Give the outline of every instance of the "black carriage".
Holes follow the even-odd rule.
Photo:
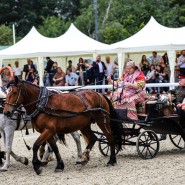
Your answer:
[[[150,159],[154,158],[157,154],[159,150],[159,143],[160,139],[159,139],[157,134],[168,134],[171,141],[177,148],[182,149],[184,148],[185,134],[185,126],[183,126],[181,122],[180,124],[178,114],[173,114],[173,107],[170,105],[166,105],[158,99],[153,101],[149,101],[142,103],[142,105],[137,107],[138,111],[139,121],[135,121],[124,119],[122,114],[122,119],[118,120],[122,122],[124,126],[122,130],[122,145],[136,146],[137,151],[139,156],[145,159]],[[99,132],[95,132],[99,137],[99,149],[102,154],[106,156],[109,155],[110,150],[106,139],[104,135]],[[116,109],[117,113],[119,114],[124,111]],[[120,152],[120,148],[116,148],[116,153]],[[144,113],[141,109],[145,109]]]

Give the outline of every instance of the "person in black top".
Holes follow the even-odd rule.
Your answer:
[[[102,85],[103,83],[103,79],[104,81],[106,67],[104,62],[102,60],[101,62],[101,57],[99,54],[96,58],[96,61],[93,62],[93,69],[94,75],[96,82],[95,81],[96,85]],[[97,89],[97,92],[102,93],[102,89]]]
[[[25,80],[26,78],[26,77],[28,73],[30,68],[34,69],[33,70],[33,73],[36,73],[36,69],[31,60],[32,59],[27,59],[27,63],[28,64],[24,65],[23,70],[24,73],[25,71]]]
[[[50,57],[46,57],[47,63],[45,70],[49,75],[49,82],[52,87],[53,83],[53,73],[51,71],[54,63],[53,59],[52,61]]]

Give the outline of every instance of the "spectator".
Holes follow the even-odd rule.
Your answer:
[[[78,85],[78,79],[79,77],[76,73],[72,72],[71,68],[70,68],[66,70],[66,77],[65,75],[66,84],[64,85],[69,86],[73,86]]]
[[[163,72],[163,70],[159,64],[156,69],[156,73],[155,71],[156,78],[155,82],[158,83],[167,83],[166,77],[166,73]],[[164,88],[162,87],[158,87],[158,92],[160,92],[160,93],[164,92]]]
[[[164,63],[167,65],[165,66],[169,66],[169,61],[167,53],[164,53],[164,55],[162,57],[164,61]]]
[[[54,63],[53,59],[52,61],[50,57],[46,57],[47,63],[45,70],[47,74],[48,72],[49,76],[49,82],[51,87],[53,83],[52,81],[53,79],[53,73],[51,71],[52,67]]]
[[[169,83],[170,71],[169,65],[168,67],[164,60],[162,56],[160,60],[160,65],[163,72],[164,73],[166,74],[165,79],[165,81],[166,79]]]
[[[86,70],[84,78],[85,84],[86,85],[90,84],[94,84],[94,76],[93,71],[92,64],[87,61],[85,61],[85,72]]]
[[[24,65],[23,70],[24,73],[25,71],[25,80],[30,68],[34,69],[33,70],[33,73],[36,73],[36,69],[34,65],[32,63],[31,59],[27,59],[27,63],[28,64]]]
[[[12,80],[12,77],[10,72],[7,68],[6,70],[4,70],[2,78],[2,88],[3,92],[7,93],[6,92],[7,87],[6,89],[6,87],[8,83]]]
[[[141,70],[145,75],[145,77],[150,68],[150,64],[148,60],[146,59],[146,55],[142,55],[142,60],[141,58],[140,66]]]
[[[79,80],[79,85],[84,85],[84,79],[85,65],[83,59],[84,58],[79,58],[79,63],[77,65],[76,71],[77,69],[76,73],[77,71],[77,75],[79,75],[79,79],[78,82]]]
[[[105,73],[105,85],[108,85],[107,77],[110,76],[111,78],[112,79],[113,79],[113,75],[115,70],[115,65],[110,62],[110,58],[108,55],[106,58],[106,63],[105,64],[106,68]],[[105,92],[108,92],[108,89],[105,89]]]
[[[104,81],[106,67],[103,61],[101,61],[101,57],[99,54],[96,58],[96,61],[93,62],[93,68],[94,72],[93,70],[94,75],[96,82],[95,80],[96,85],[102,85],[103,83],[103,79]],[[97,92],[102,93],[102,89],[97,89]]]
[[[151,55],[148,59],[150,62],[150,63],[155,65],[155,66],[159,64],[160,56],[156,54],[158,53],[155,51],[153,51],[152,53],[152,57]]]
[[[178,63],[177,63],[180,68],[180,75],[185,75],[185,50],[182,50],[181,53],[180,57],[178,59]]]
[[[146,76],[146,83],[155,83],[155,66],[152,64],[150,67],[150,68]],[[154,93],[154,88],[148,87],[147,86],[147,90],[150,92],[148,93]]]
[[[74,73],[76,73],[76,69],[72,64],[72,60],[69,60],[68,63],[67,69],[72,69],[70,70]]]
[[[64,86],[65,84],[65,74],[62,70],[61,67],[57,67],[57,71],[54,76],[53,79],[54,83],[53,86]]]
[[[50,75],[49,75],[51,79],[52,77],[50,84],[50,86],[53,86],[53,81],[54,83],[53,78],[57,71],[58,63],[56,62],[54,62],[52,67],[50,71]]]
[[[15,67],[13,68],[14,76],[17,76],[21,81],[22,77],[22,73],[23,73],[21,68],[19,66],[19,62],[17,61],[15,61]]]
[[[26,76],[26,81],[33,83],[34,79],[35,81],[36,76],[34,72],[34,69],[32,68],[30,68],[29,71]]]

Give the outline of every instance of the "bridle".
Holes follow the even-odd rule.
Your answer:
[[[22,90],[20,87],[17,98],[15,102],[16,103],[7,102],[7,101],[4,103],[12,106],[16,109],[18,106],[17,105],[20,98],[20,97]],[[13,86],[13,85],[12,84],[12,86]]]

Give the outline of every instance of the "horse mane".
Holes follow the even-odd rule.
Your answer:
[[[7,88],[9,88],[11,86],[17,86],[18,84],[19,82],[28,84],[35,87],[40,88],[39,86],[32,83],[28,81],[22,80],[18,80],[18,83],[13,79],[14,80],[12,80],[7,84]]]

